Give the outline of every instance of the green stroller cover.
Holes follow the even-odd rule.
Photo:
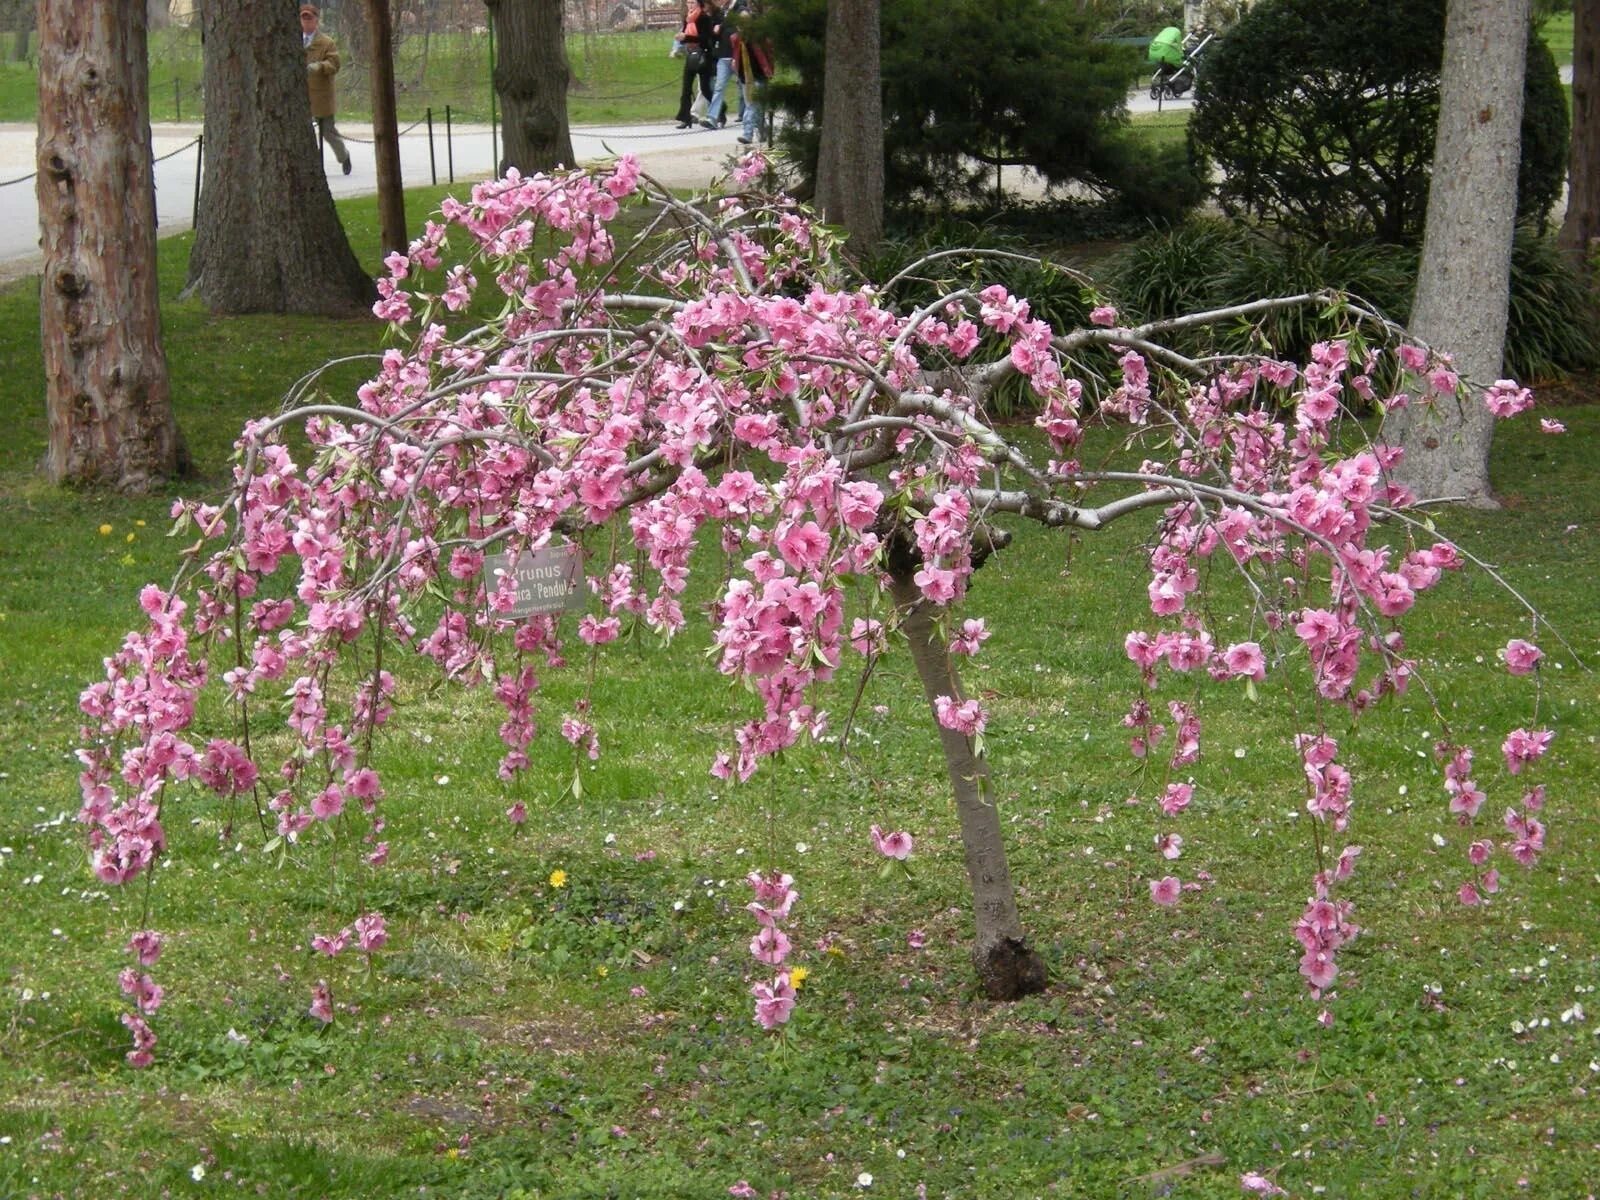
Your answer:
[[[1183,33],[1179,27],[1167,27],[1155,36],[1149,44],[1147,55],[1149,62],[1164,64],[1174,68],[1179,67],[1183,60]]]

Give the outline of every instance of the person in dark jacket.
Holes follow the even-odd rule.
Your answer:
[[[745,0],[733,0],[725,12],[720,14],[714,30],[716,37],[715,70],[713,89],[707,118],[700,123],[708,129],[723,127],[727,121],[726,107],[728,86],[735,73],[734,51],[735,29],[733,22],[746,8]]]
[[[680,103],[677,116],[677,129],[689,129],[709,106],[715,72],[715,27],[720,16],[712,3],[691,0],[685,26],[675,38],[684,49],[684,64]]]

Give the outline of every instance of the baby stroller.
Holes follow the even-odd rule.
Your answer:
[[[1214,35],[1207,30],[1199,30],[1186,35],[1176,26],[1165,28],[1153,38],[1148,48],[1147,60],[1156,65],[1150,88],[1150,98],[1159,102],[1162,98],[1175,99],[1184,95],[1195,82],[1199,61]]]

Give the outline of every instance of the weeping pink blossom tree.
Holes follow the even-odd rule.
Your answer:
[[[1023,529],[1095,531],[1123,518],[1149,521],[1149,628],[1128,633],[1130,745],[1172,830],[1159,838],[1155,904],[1181,901],[1182,812],[1203,799],[1184,771],[1202,752],[1199,705],[1157,696],[1165,678],[1210,676],[1226,698],[1277,675],[1311,693],[1295,748],[1317,843],[1311,898],[1294,930],[1306,984],[1319,995],[1337,979],[1339,948],[1358,931],[1340,887],[1356,867],[1352,780],[1319,717],[1330,705],[1361,711],[1420,679],[1401,627],[1414,602],[1466,556],[1404,511],[1408,496],[1388,478],[1399,451],[1356,438],[1343,420],[1355,405],[1455,403],[1463,384],[1427,351],[1401,345],[1386,377],[1387,331],[1351,304],[1352,337],[1316,346],[1309,362],[1193,359],[1173,345],[1190,328],[1332,298],[1299,296],[1131,328],[1102,306],[1084,329],[1054,330],[1002,287],[956,288],[914,307],[895,304],[901,276],[880,287],[861,282],[836,254],[835,236],[787,199],[748,194],[700,207],[673,199],[625,159],[609,170],[483,183],[389,261],[376,309],[398,340],[349,404],[302,396],[245,429],[225,502],[177,504],[174,516],[200,534],[173,586],[142,591],[146,617],[83,696],[82,807],[95,873],[113,884],[144,874],[164,851],[163,814],[193,784],[224,797],[249,796],[286,841],[325,821],[374,866],[386,861],[382,732],[395,713],[395,663],[404,655],[464,686],[487,687],[503,709],[501,778],[522,774],[541,718],[585,757],[602,751],[588,700],[550,718],[538,712],[540,679],[576,655],[597,656],[634,625],[668,638],[693,618],[684,604],[696,545],[719,547],[726,581],[707,608],[716,671],[749,685],[752,709],[708,767],[714,777],[745,781],[788,746],[825,734],[830,679],[905,645],[920,676],[956,803],[974,904],[973,963],[986,994],[1004,1000],[1042,989],[1046,970],[1019,916],[983,743],[988,714],[958,670],[988,637],[980,566]],[[1495,841],[1475,834],[1461,868],[1460,900],[1477,904],[1498,888],[1501,855],[1530,864],[1543,848],[1542,788],[1530,784]],[[577,558],[586,607],[575,619],[522,609],[513,563]],[[752,873],[755,959],[781,968],[794,881],[776,870]],[[1440,811],[1470,826],[1486,802],[1473,747],[1446,734]],[[124,976],[136,1063],[149,1062],[160,984],[132,967]],[[1102,470],[1079,458],[1089,421],[1105,421],[1145,448],[1141,464]],[[984,400],[1018,378],[1037,396],[1037,431],[996,428]],[[1507,733],[1500,754],[1521,792],[1552,737],[1532,727]],[[315,948],[375,952],[388,936],[381,913],[364,913]],[[782,972],[755,987],[757,1021],[770,1028],[787,1020],[796,992]],[[1246,610],[1250,638],[1219,645],[1198,601],[1210,586],[1208,604]],[[196,704],[207,689],[227,698],[232,724],[199,730]],[[644,230],[621,245],[611,223],[626,203],[648,205]],[[1511,674],[1536,673],[1541,650],[1518,638],[1504,652]],[[1487,395],[1501,416],[1528,407],[1528,393],[1502,380]],[[887,868],[913,851],[909,835],[873,829]],[[160,935],[142,929],[128,946],[145,967],[159,955]],[[1097,387],[1083,362],[1092,353],[1117,365]],[[329,987],[318,983],[310,1011],[331,1020]],[[764,167],[752,157],[734,177],[751,186]],[[310,443],[297,455],[284,438],[293,427]],[[1378,394],[1381,377],[1401,378],[1405,391]]]

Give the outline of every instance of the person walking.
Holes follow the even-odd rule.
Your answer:
[[[733,67],[739,75],[739,124],[742,128],[739,138],[739,146],[755,146],[762,130],[762,102],[766,95],[766,81],[773,77],[773,48],[767,42],[755,42],[740,30],[733,35]]]
[[[732,34],[734,68],[739,82],[741,98],[741,136],[736,140],[743,145],[752,145],[758,140],[760,132],[765,88],[773,73],[773,58],[770,43],[751,39],[746,28],[739,27]],[[745,0],[736,0],[735,8],[728,13],[731,18],[738,9],[748,16],[760,15],[751,7],[746,7]]]
[[[350,153],[334,122],[335,106],[334,78],[340,67],[340,58],[336,45],[329,36],[319,31],[320,13],[315,5],[307,3],[300,6],[299,11],[305,56],[311,112],[320,140],[332,149],[345,175],[351,174],[352,164]]]
[[[707,116],[701,123],[705,129],[719,128],[727,123],[726,104],[728,84],[734,73],[734,27],[731,20],[744,8],[744,0],[734,0],[725,13],[717,11],[717,5],[713,2],[711,7],[716,16],[716,23],[713,30],[716,39],[714,83]]]
[[[677,129],[691,129],[710,103],[715,65],[711,56],[714,51],[714,19],[701,0],[690,0],[685,26],[676,36],[676,40],[684,49],[684,60],[681,95],[677,116]]]

